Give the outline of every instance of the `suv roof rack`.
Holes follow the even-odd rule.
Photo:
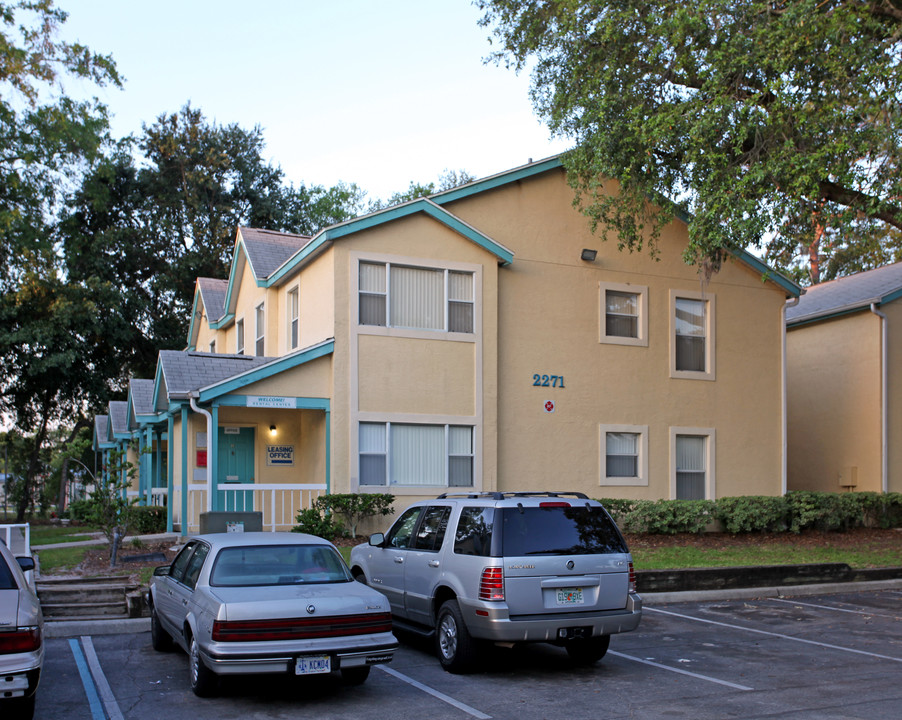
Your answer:
[[[445,499],[459,497],[472,499],[485,498],[496,500],[515,497],[574,497],[578,499],[589,499],[585,493],[572,491],[525,491],[519,492],[513,491],[509,492],[497,491],[486,491],[482,492],[475,492],[441,493],[436,499]]]

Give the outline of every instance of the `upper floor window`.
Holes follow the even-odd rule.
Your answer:
[[[262,303],[255,308],[255,356],[261,356],[265,355],[265,323],[264,304]]]
[[[245,345],[244,328],[244,319],[236,320],[236,354],[244,354]]]
[[[673,291],[671,297],[672,318],[673,322],[672,328],[671,376],[676,377],[714,380],[714,297]]]
[[[474,452],[473,427],[467,426],[361,422],[359,426],[359,482],[361,486],[421,486],[444,487],[472,487],[474,482]]]
[[[602,318],[600,339],[602,343],[641,346],[648,346],[647,332],[648,320],[647,302],[648,288],[644,286],[616,283],[601,283]]]
[[[216,344],[215,340],[211,340],[209,344],[209,352],[211,353],[215,353],[216,351]]]
[[[287,293],[288,326],[289,348],[293,350],[298,347],[299,339],[299,288],[295,287]]]
[[[361,262],[359,266],[359,321],[361,325],[369,325],[410,329],[470,333],[474,332],[474,273],[382,263]]]

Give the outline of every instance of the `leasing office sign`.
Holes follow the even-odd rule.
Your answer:
[[[266,464],[269,466],[294,466],[294,445],[268,445],[266,449]]]
[[[266,396],[247,396],[246,407],[264,408],[295,409],[296,406],[295,399],[290,397]]]

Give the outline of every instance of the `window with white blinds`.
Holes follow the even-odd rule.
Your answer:
[[[420,330],[474,333],[475,300],[474,273],[385,263],[360,262],[358,278],[358,315],[360,325],[367,325]]]
[[[601,457],[601,475],[600,484],[608,486],[648,486],[648,426],[630,425],[600,425]]]
[[[472,426],[361,422],[359,426],[359,485],[364,486],[381,486],[472,487],[474,471],[473,432]]]

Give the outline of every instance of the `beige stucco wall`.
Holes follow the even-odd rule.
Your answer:
[[[595,496],[669,498],[672,467],[670,436],[674,427],[713,429],[715,441],[715,496],[780,493],[782,480],[781,389],[781,312],[786,293],[741,263],[730,262],[706,284],[680,258],[686,242],[686,226],[675,221],[664,232],[657,261],[646,253],[619,252],[614,241],[605,243],[590,234],[587,220],[572,208],[572,190],[566,185],[562,172],[552,172],[456,203],[450,210],[515,252],[514,262],[499,270],[499,487],[505,489],[573,489]],[[715,300],[715,381],[670,378],[671,290],[701,293]],[[636,487],[600,486],[602,459],[599,425],[622,424],[648,426],[649,485]],[[600,343],[601,282],[638,284],[648,287],[648,346],[634,347]],[[565,389],[532,387],[534,374],[564,375]],[[598,249],[598,257],[592,264],[579,260],[582,247]],[[543,410],[548,399],[557,403],[553,414]]]
[[[887,376],[887,492],[902,492],[902,302],[895,301],[881,307],[887,318],[887,365],[888,371]]]
[[[787,334],[788,434],[788,489],[793,490],[839,491],[851,483],[852,468],[857,468],[857,490],[879,491],[881,487],[880,418],[880,319],[869,311],[790,329]]]

